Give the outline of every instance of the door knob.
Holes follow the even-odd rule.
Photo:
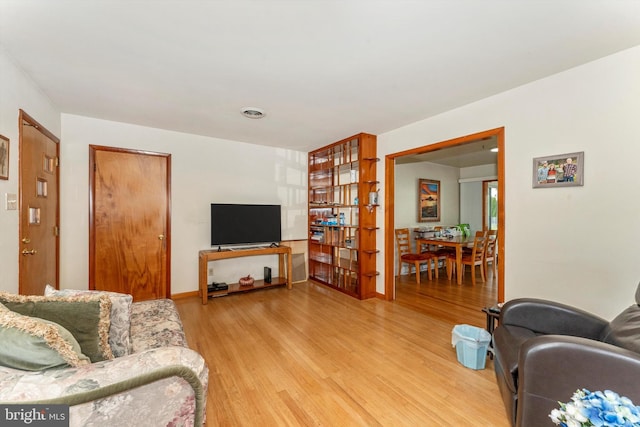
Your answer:
[[[161,233],[158,237],[159,240],[164,240],[165,236],[162,234]]]
[[[27,244],[31,242],[30,238],[26,237],[21,240],[23,244],[24,243]]]
[[[38,251],[34,249],[30,250],[25,249],[21,251],[23,256],[30,255],[35,255],[37,252]]]

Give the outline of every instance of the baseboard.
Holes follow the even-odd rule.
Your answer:
[[[171,295],[171,299],[174,300],[189,298],[194,297],[198,297],[200,296],[199,291],[189,291],[191,292],[186,292],[182,293],[174,294]]]

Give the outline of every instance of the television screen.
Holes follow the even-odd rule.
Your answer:
[[[281,205],[233,204],[225,204],[211,203],[211,246],[239,244],[270,243],[279,243],[281,239]]]

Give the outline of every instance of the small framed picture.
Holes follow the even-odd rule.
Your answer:
[[[440,210],[441,206],[440,201],[440,181],[427,179],[419,179],[418,200],[418,222],[440,221]]]
[[[0,136],[0,179],[8,180],[9,176],[9,139],[1,135]]]
[[[584,180],[584,152],[571,153],[542,157],[533,158],[533,188],[547,188],[577,186],[583,186]]]

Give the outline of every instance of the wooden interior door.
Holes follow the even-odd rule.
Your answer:
[[[27,295],[43,295],[46,283],[58,289],[59,273],[59,140],[21,109],[19,115],[19,133],[20,137],[19,158],[19,198],[20,202],[19,227],[19,293]]]
[[[170,155],[160,153],[95,146],[91,145],[90,152],[90,289],[103,290],[132,294],[135,301],[170,297]]]

